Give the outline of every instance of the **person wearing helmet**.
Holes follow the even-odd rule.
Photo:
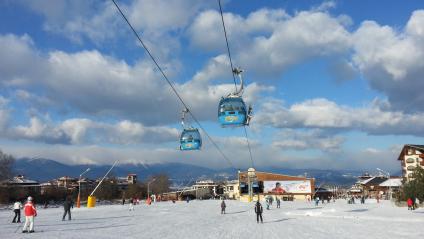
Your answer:
[[[25,222],[22,233],[27,233],[25,232],[33,233],[34,231],[34,217],[38,216],[37,215],[37,212],[35,207],[33,203],[33,198],[30,196],[29,196],[25,205],[24,204]],[[29,230],[28,232],[28,228],[29,226]]]

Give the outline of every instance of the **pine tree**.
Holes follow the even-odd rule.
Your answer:
[[[416,167],[413,172],[411,181],[405,182],[404,181],[403,188],[403,194],[405,198],[405,199],[410,198],[415,198],[419,200],[420,202],[424,202],[424,169],[420,167]]]

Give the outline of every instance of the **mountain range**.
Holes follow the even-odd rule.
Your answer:
[[[158,174],[167,174],[174,185],[189,184],[196,180],[207,179],[220,180],[237,178],[237,173],[232,169],[214,169],[198,166],[180,163],[160,163],[156,164],[118,164],[111,172],[112,175],[122,177],[130,173],[134,173],[138,175],[139,180],[144,180],[151,176]],[[13,169],[15,174],[19,175],[23,175],[27,178],[43,182],[64,176],[77,177],[88,168],[91,170],[83,176],[92,179],[102,177],[109,169],[112,165],[90,165],[86,164],[74,165],[69,165],[49,159],[37,158],[23,158],[16,160]],[[331,170],[309,169],[293,169],[269,167],[256,169],[259,171],[278,173],[295,176],[304,176],[306,172],[307,178],[314,177],[317,185],[325,184],[334,185],[352,185],[362,173],[361,171],[345,170]]]

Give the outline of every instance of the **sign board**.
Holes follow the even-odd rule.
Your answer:
[[[309,180],[298,180],[294,181],[264,181],[264,193],[278,194],[289,193],[311,193],[311,184]]]

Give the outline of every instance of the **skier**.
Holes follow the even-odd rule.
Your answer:
[[[255,211],[257,218],[257,223],[259,223],[259,217],[261,221],[262,224],[263,222],[262,214],[263,212],[263,208],[259,201],[257,201],[255,205]]]
[[[129,207],[129,211],[135,210],[134,209],[135,199],[133,198],[130,199]]]
[[[315,199],[315,206],[318,206],[319,204],[320,199],[321,198],[317,197]]]
[[[21,219],[20,221],[21,215],[22,204],[19,200],[15,200],[17,201],[15,202],[13,207],[15,215],[12,221],[12,223],[21,223]],[[16,220],[17,217],[17,222]]]
[[[408,201],[407,199],[406,204],[408,204],[408,210],[414,210],[414,200],[413,202],[412,198],[408,198]]]
[[[221,214],[225,214],[226,205],[224,200],[222,200],[221,207]]]
[[[37,215],[37,212],[35,207],[32,201],[33,201],[33,199],[30,195],[27,199],[27,201],[24,207],[25,219],[25,223],[22,231],[23,233],[27,233],[28,231],[28,226],[29,228],[29,233],[33,233],[34,231],[34,217],[38,216]]]
[[[63,205],[64,209],[64,213],[62,219],[62,221],[64,221],[67,214],[68,216],[68,220],[71,220],[71,208],[73,208],[73,203],[71,199],[67,197],[65,200],[65,201]]]
[[[268,197],[266,200],[266,209],[269,210],[270,210],[270,200]]]
[[[280,208],[280,202],[281,204],[280,198],[277,197],[276,200],[277,208]]]

